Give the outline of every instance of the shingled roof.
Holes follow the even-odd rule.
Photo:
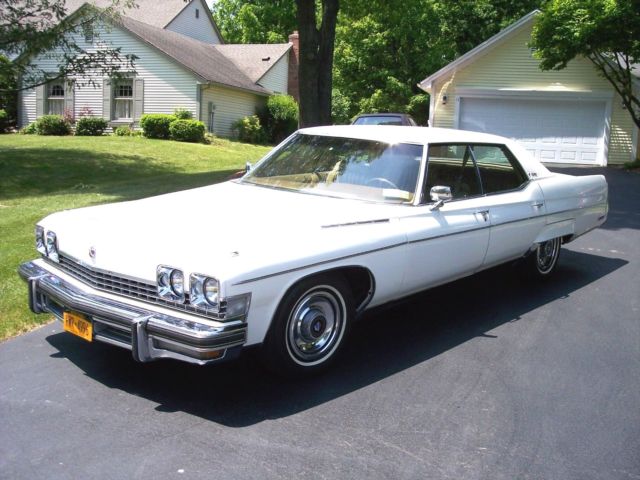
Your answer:
[[[284,54],[286,54],[292,45],[288,43],[283,44],[236,44],[214,45],[215,49],[235,63],[253,82],[258,82]]]
[[[124,16],[117,22],[127,30],[174,60],[206,81],[267,95],[270,91],[256,84],[238,65],[228,58],[214,45],[208,44],[174,32],[149,25]]]
[[[190,1],[180,0],[134,0],[135,6],[119,11],[122,15],[134,18],[141,22],[161,28],[165,27],[185,8],[189,5]],[[65,0],[66,14],[68,15],[72,14],[80,8],[83,4],[87,3],[99,8],[106,8],[112,6],[114,0]]]

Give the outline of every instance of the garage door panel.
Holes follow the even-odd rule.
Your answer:
[[[604,164],[604,141],[606,106],[604,101],[562,101],[485,98],[466,98],[461,99],[459,114],[459,127],[463,129],[497,134],[520,141],[534,157],[544,162],[595,164]]]

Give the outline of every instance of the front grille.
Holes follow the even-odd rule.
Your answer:
[[[157,288],[155,283],[130,278],[88,266],[70,257],[60,253],[59,258],[59,263],[53,264],[71,276],[96,289],[138,299],[147,302],[165,306],[171,308],[218,320],[224,319],[226,310],[226,303],[222,301],[218,311],[190,305],[188,292],[184,303],[171,301],[157,296]]]

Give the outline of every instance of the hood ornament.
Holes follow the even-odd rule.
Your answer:
[[[95,259],[96,255],[96,248],[93,246],[92,245],[89,249],[89,256],[91,259]]]

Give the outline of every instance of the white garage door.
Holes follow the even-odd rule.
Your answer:
[[[463,129],[497,134],[519,141],[540,161],[548,162],[604,165],[604,140],[606,103],[601,101],[533,100],[477,98],[462,98],[460,102],[459,119],[459,128]]]

